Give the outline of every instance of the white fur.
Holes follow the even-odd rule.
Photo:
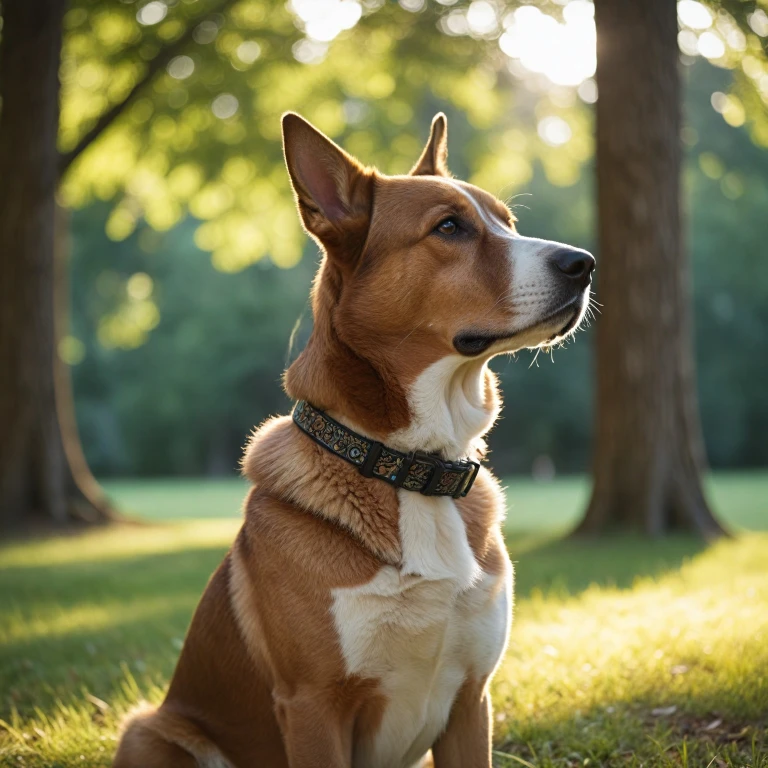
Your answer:
[[[442,452],[445,457],[451,459],[466,457],[472,452],[473,442],[490,428],[499,413],[485,401],[485,375],[487,360],[473,360],[456,354],[447,356],[433,364],[422,373],[411,387],[408,399],[413,418],[409,426],[390,435],[386,441],[392,447],[405,452],[416,450],[431,452]]]
[[[546,320],[557,311],[557,307],[553,306],[553,299],[556,294],[557,284],[546,264],[547,254],[564,244],[513,234],[511,238],[508,252],[510,269],[509,283],[511,287],[505,299],[506,303],[515,310],[515,319],[509,329],[509,333],[519,334],[512,340],[514,349],[530,346],[536,346],[548,340],[554,332],[562,328],[563,323],[562,319],[558,320],[553,327]],[[587,304],[589,293],[588,287],[580,305]],[[581,307],[574,306],[574,312],[581,311]]]
[[[205,757],[197,756],[197,760],[200,768],[233,768],[232,764],[222,756],[218,755],[219,756],[207,756]]]
[[[504,652],[510,617],[511,591],[511,567],[502,575],[484,574],[473,559],[461,518],[452,499],[426,497],[400,490],[403,568],[384,566],[370,583],[354,588],[333,591],[333,613],[348,674],[377,678],[388,701],[381,724],[373,738],[356,744],[352,768],[406,768],[417,764],[445,728],[455,696],[469,674],[479,679],[492,673]]]
[[[510,617],[512,586],[510,564],[501,575],[489,575],[480,570],[469,545],[464,524],[453,498],[429,497],[399,489],[399,523],[402,552],[402,567],[384,566],[369,583],[355,588],[334,590],[332,608],[347,672],[379,680],[388,702],[380,728],[372,739],[355,744],[353,768],[405,768],[417,764],[445,728],[456,693],[470,674],[481,679],[491,674],[504,652]],[[497,414],[484,399],[484,361],[468,361],[456,354],[434,364],[418,378],[408,396],[414,418],[412,426],[391,436],[387,443],[402,450],[440,450],[455,457],[469,454],[473,440],[486,431]]]
[[[444,182],[448,184],[461,194],[474,208],[486,227],[495,234],[508,235],[514,234],[509,226],[498,218],[490,215],[485,209],[463,185],[455,180],[451,179],[443,179]]]
[[[458,591],[464,591],[474,584],[481,572],[468,543],[464,524],[453,499],[449,497],[426,497],[410,491],[398,490],[400,516],[399,525],[402,547],[402,564],[400,570],[402,574],[419,576],[432,581],[451,580]]]

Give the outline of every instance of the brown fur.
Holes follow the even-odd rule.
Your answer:
[[[374,731],[384,704],[375,680],[346,678],[330,616],[330,590],[370,581],[384,562],[398,563],[397,501],[394,489],[378,480],[365,478],[298,431],[287,417],[269,421],[252,437],[244,459],[244,474],[256,483],[245,504],[245,521],[232,549],[210,581],[193,620],[165,702],[157,713],[143,712],[126,728],[114,768],[197,766],[190,754],[203,758],[218,751],[234,766],[348,766],[353,733]],[[472,551],[483,570],[492,574],[503,568],[503,543],[494,520],[501,492],[496,480],[483,467],[471,494],[458,502]],[[317,743],[336,733],[340,743],[328,746],[339,762],[312,762],[315,754],[325,754]],[[295,744],[294,763],[285,754],[284,744]]]

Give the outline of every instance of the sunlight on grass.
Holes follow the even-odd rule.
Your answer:
[[[598,765],[613,764],[629,749],[637,758],[658,752],[651,733],[676,724],[678,719],[701,719],[699,737],[724,736],[724,729],[705,731],[706,726],[720,718],[730,734],[747,729],[740,739],[755,735],[766,748],[765,717],[768,704],[768,536],[754,535],[734,541],[721,542],[660,577],[639,577],[630,589],[591,586],[577,595],[538,591],[519,601],[507,656],[497,677],[495,696],[499,709],[497,736],[506,741],[507,747],[540,760],[567,756],[559,745],[578,745],[578,753]],[[715,744],[690,745],[705,766],[718,752]],[[624,542],[621,547],[625,558],[632,558],[632,549],[653,545]],[[544,748],[528,749],[527,744],[545,744]],[[527,567],[523,557],[518,569]]]
[[[115,528],[99,528],[74,536],[50,537],[25,541],[10,547],[0,548],[0,568],[18,568],[60,565],[130,558],[139,555],[168,553],[211,546],[225,546],[231,542],[241,523],[239,519],[203,520],[186,523],[182,526],[172,525],[147,527],[140,525],[120,525],[120,536],[115,536]]]
[[[568,526],[567,509],[577,509],[587,490],[582,480],[558,481],[542,493],[539,485],[511,480],[507,489],[512,505],[506,535],[517,573],[517,603],[509,650],[494,683],[496,766],[529,764],[538,768],[588,766],[692,766],[766,768],[768,689],[768,534],[752,533],[705,548],[701,541],[681,536],[654,542],[631,536],[590,542],[559,540],[552,532]],[[175,664],[188,622],[206,582],[234,537],[240,522],[235,508],[230,516],[150,525],[122,525],[56,538],[21,541],[0,546],[0,765],[66,768],[109,765],[121,716],[142,699],[159,701]],[[753,493],[762,480],[743,484],[716,482],[717,493],[743,518],[760,520],[766,497]],[[240,482],[209,489],[204,504],[220,504],[244,491]],[[157,505],[163,486],[141,490],[138,485],[129,490]]]
[[[18,608],[4,617],[3,625],[0,629],[0,644],[21,643],[30,643],[40,639],[53,640],[60,639],[72,633],[83,634],[99,633],[122,624],[127,624],[140,621],[145,622],[163,617],[176,605],[177,601],[161,596],[151,598],[143,597],[140,602],[128,604],[124,601],[115,600],[96,605],[92,604],[84,604],[65,610],[56,609],[36,612],[32,615]]]

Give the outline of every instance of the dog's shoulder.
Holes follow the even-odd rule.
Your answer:
[[[267,491],[257,487],[252,489],[246,500],[243,526],[235,542],[233,550],[240,562],[253,569],[261,571],[265,577],[282,572],[283,576],[289,576],[293,581],[306,580],[318,587],[331,588],[371,579],[381,565],[381,561],[355,534],[338,523],[292,502],[274,497]]]
[[[395,489],[385,483],[368,481],[360,475],[356,468],[334,456],[298,429],[288,416],[269,420],[255,432],[248,444],[242,464],[244,474],[255,486],[246,504],[246,518],[253,518],[264,525],[274,525],[281,519],[284,525],[310,525],[311,520],[289,520],[285,513],[290,509],[304,513],[303,517],[318,518],[326,523],[326,535],[332,535],[332,529],[340,529],[384,563],[396,564],[401,560],[401,553],[398,523],[398,503]],[[323,527],[315,520],[314,529],[319,531]]]

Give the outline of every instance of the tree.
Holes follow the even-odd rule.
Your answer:
[[[32,509],[60,522],[75,514],[90,517],[95,508],[89,505],[83,492],[79,491],[67,458],[61,429],[57,416],[54,383],[54,223],[58,157],[56,146],[58,126],[59,60],[65,0],[46,0],[37,4],[11,0],[3,4],[3,40],[0,49],[2,116],[0,123],[0,367],[0,422],[4,436],[0,443],[0,524],[12,524]]]
[[[0,421],[4,432],[0,447],[0,528],[36,521],[61,523],[72,520],[93,522],[110,518],[112,512],[85,464],[75,427],[68,374],[56,351],[57,315],[56,284],[65,280],[63,264],[55,261],[56,191],[60,173],[112,122],[137,93],[130,91],[121,104],[110,109],[73,150],[60,158],[57,148],[59,124],[59,71],[66,0],[45,0],[39,3],[9,0],[3,4],[3,36],[0,52],[2,115],[0,121],[0,274],[0,364],[4,373],[0,383]],[[137,88],[148,81],[169,59],[175,47],[170,46],[151,62]]]
[[[303,243],[282,165],[277,118],[285,109],[299,109],[322,129],[386,171],[404,171],[421,146],[415,130],[439,104],[465,117],[453,122],[461,147],[458,170],[471,159],[477,169],[471,180],[494,190],[513,189],[529,179],[535,158],[562,183],[572,183],[589,154],[586,109],[569,121],[573,137],[568,149],[551,147],[514,125],[515,109],[530,115],[543,104],[555,113],[562,108],[544,92],[511,108],[505,97],[515,85],[498,40],[507,6],[482,3],[447,8],[437,2],[407,4],[412,13],[396,3],[348,2],[330,32],[325,19],[312,34],[311,4],[293,4],[309,14],[299,19],[283,2],[264,0],[199,0],[195,3],[131,2],[5,0],[0,48],[0,299],[2,303],[0,407],[0,527],[31,520],[103,519],[107,514],[79,451],[65,373],[57,359],[53,295],[57,279],[54,256],[55,194],[67,206],[80,207],[98,198],[114,203],[106,231],[116,240],[128,236],[141,218],[156,230],[168,230],[190,211],[200,222],[195,239],[222,271],[238,271],[268,254],[274,263],[288,268],[300,259]],[[750,27],[739,6],[745,36]],[[756,93],[752,76],[744,93]],[[414,104],[424,113],[415,121]],[[743,5],[756,14],[754,2]]]
[[[597,73],[598,90],[596,144],[601,300],[604,306],[597,328],[597,397],[593,495],[578,533],[595,533],[607,528],[637,529],[656,536],[672,529],[689,529],[711,538],[724,532],[710,511],[702,488],[701,473],[705,459],[697,406],[691,335],[688,264],[681,238],[680,208],[681,120],[677,12],[674,0],[649,0],[640,4],[626,0],[597,0],[595,9],[599,43]]]

